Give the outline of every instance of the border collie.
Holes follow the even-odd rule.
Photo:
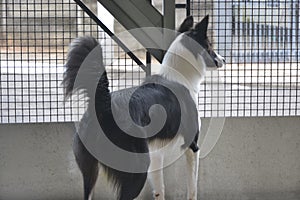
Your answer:
[[[188,199],[197,200],[197,189],[199,154],[197,143],[200,127],[197,109],[197,95],[200,84],[204,78],[206,70],[221,68],[225,62],[224,58],[213,51],[207,36],[208,16],[194,26],[193,18],[190,16],[185,19],[178,30],[179,34],[170,46],[164,57],[159,74],[148,77],[140,86],[121,90],[110,93],[108,86],[109,82],[103,65],[101,48],[96,40],[90,37],[77,38],[71,43],[65,66],[64,80],[65,94],[67,98],[76,91],[81,91],[88,96],[88,107],[79,124],[74,138],[73,149],[77,163],[83,175],[84,189],[84,200],[92,200],[93,191],[98,175],[99,165],[103,167],[109,180],[117,191],[117,200],[131,200],[137,197],[143,188],[148,175],[153,191],[153,195],[156,200],[161,200],[165,199],[163,175],[164,157],[169,155],[162,153],[153,153],[158,149],[163,148],[167,143],[178,138],[183,138],[184,144],[178,147],[186,154],[188,170]],[[126,157],[107,147],[107,143],[111,143],[123,152],[129,153],[135,156]],[[154,121],[160,124],[163,120],[162,128],[157,130],[145,128]],[[99,149],[100,155],[95,155],[92,149],[86,142],[91,137],[90,141]],[[120,128],[119,123],[130,118],[133,123],[124,127]],[[95,128],[95,123],[101,127],[101,132]],[[90,53],[96,49],[96,54],[90,57]],[[80,73],[86,78],[79,80]],[[163,112],[159,107],[152,105],[160,105],[164,110]],[[100,132],[104,133],[100,138]]]

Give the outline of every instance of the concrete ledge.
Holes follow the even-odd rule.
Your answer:
[[[227,118],[219,141],[209,156],[200,161],[199,200],[248,200],[252,199],[259,200],[300,200],[300,194],[300,128],[299,117],[276,117],[271,118]],[[10,200],[27,199],[33,200],[42,199],[53,199],[76,200],[82,199],[82,183],[81,176],[75,163],[71,147],[73,131],[73,123],[44,123],[42,124],[22,124],[0,125],[0,199]],[[165,170],[167,199],[178,200],[186,199],[186,189],[185,182],[186,170],[183,157]],[[114,199],[113,194],[104,178],[101,172],[96,189],[96,199]],[[147,183],[145,188],[139,199],[151,199],[151,192]],[[209,119],[203,119],[203,132],[207,129]]]

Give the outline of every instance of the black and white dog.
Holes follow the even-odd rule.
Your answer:
[[[108,86],[108,79],[103,65],[101,48],[96,40],[90,37],[84,37],[76,39],[71,43],[66,63],[63,83],[65,87],[66,96],[70,96],[75,91],[82,90],[88,97],[88,107],[77,129],[74,140],[73,149],[77,163],[83,175],[84,187],[84,200],[92,200],[93,191],[98,175],[99,163],[104,169],[117,192],[117,198],[121,200],[131,200],[137,197],[142,189],[148,176],[153,189],[154,198],[158,200],[165,199],[163,175],[164,157],[169,155],[162,153],[155,153],[156,149],[160,149],[169,141],[179,138],[183,138],[184,144],[178,147],[185,149],[188,169],[188,199],[197,200],[197,189],[199,154],[197,143],[200,125],[198,121],[197,108],[197,95],[200,84],[203,80],[207,69],[214,69],[222,67],[226,61],[213,50],[207,36],[208,16],[193,27],[193,17],[187,17],[178,29],[180,33],[166,52],[159,74],[150,76],[139,86],[110,93]],[[122,164],[144,170],[130,171],[115,167],[97,158],[82,140],[97,131],[93,125],[99,124],[107,139],[120,149],[135,155],[142,153],[143,157],[135,156],[130,159],[123,158],[106,149],[102,149],[99,153],[110,158],[113,163],[118,163],[120,159]],[[131,120],[140,127],[144,127],[150,124],[152,119],[160,118],[161,112],[156,109],[149,108],[156,104],[163,106],[166,114],[166,118],[162,127],[156,134],[143,130],[135,135],[127,133],[132,129],[131,125],[125,130],[119,127],[115,118],[119,118],[117,121],[125,120],[127,112],[125,108],[128,108]],[[86,79],[75,84],[80,69],[88,56],[95,48],[99,49],[97,59],[87,62],[89,66],[85,72]]]

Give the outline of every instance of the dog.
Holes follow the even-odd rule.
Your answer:
[[[82,91],[88,98],[88,107],[81,120],[74,136],[73,149],[76,161],[83,177],[84,191],[84,200],[92,200],[93,192],[98,175],[99,165],[103,168],[116,191],[118,200],[131,200],[136,198],[143,188],[148,177],[153,190],[153,197],[157,200],[164,200],[165,196],[163,175],[164,157],[169,155],[161,153],[151,153],[162,147],[167,143],[178,138],[183,138],[184,144],[178,147],[186,152],[188,171],[188,200],[197,200],[197,190],[199,155],[197,142],[199,137],[200,123],[197,110],[197,96],[199,87],[205,76],[206,70],[217,69],[224,65],[225,61],[223,57],[214,52],[207,36],[209,17],[207,16],[194,26],[193,17],[189,16],[183,22],[178,30],[178,35],[170,46],[165,55],[159,73],[146,78],[140,86],[116,91],[111,93],[108,88],[109,83],[102,59],[102,50],[97,40],[91,37],[85,37],[77,38],[71,43],[66,62],[63,82],[66,97],[70,96],[76,91]],[[118,148],[135,155],[141,154],[143,157],[135,156],[125,159],[104,148],[99,153],[109,158],[112,163],[116,163],[122,160],[119,168],[97,158],[86,145],[83,140],[91,134],[97,134],[97,129],[93,128],[95,124],[99,124],[104,134],[103,140],[106,139]],[[85,63],[87,67],[84,72],[85,80],[75,82],[83,64],[94,49],[98,49],[96,58]],[[155,134],[151,133],[154,129],[142,129],[157,119],[161,119],[162,113],[166,115],[161,129]],[[140,129],[134,134],[129,133],[135,125],[129,124],[125,130],[119,127],[118,121],[122,124],[128,111],[132,120]],[[158,108],[152,110],[151,106],[158,104],[162,106],[166,112],[161,112]],[[131,166],[127,169],[122,169],[123,165]],[[138,170],[130,171],[131,167]],[[103,142],[99,146],[107,144]]]

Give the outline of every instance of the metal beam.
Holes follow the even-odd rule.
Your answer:
[[[90,18],[106,32],[121,48],[126,52],[128,56],[138,64],[146,73],[146,74],[149,73],[150,69],[149,69],[129,50],[123,42],[118,39],[120,38],[115,37],[114,33],[111,32],[98,18],[81,0],[74,0],[82,9]]]
[[[169,46],[173,38],[169,36],[166,36],[162,28],[166,28],[174,30],[175,26],[175,0],[164,0],[164,15],[160,14],[158,10],[152,6],[150,1],[148,0],[97,0],[128,30],[137,29],[132,32],[134,37],[159,61],[161,62],[163,58],[163,51],[160,49],[164,49]],[[149,31],[145,31],[145,29],[139,29],[146,27],[155,27],[159,29]]]

